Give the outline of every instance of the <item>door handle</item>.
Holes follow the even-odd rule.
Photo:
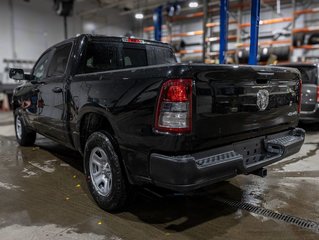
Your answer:
[[[58,87],[56,87],[51,90],[55,93],[62,93],[63,89],[62,91],[62,88]]]
[[[35,94],[39,93],[40,90],[37,88],[36,88],[32,90],[32,93]]]

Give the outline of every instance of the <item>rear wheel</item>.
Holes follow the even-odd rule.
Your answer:
[[[85,147],[84,158],[85,173],[87,178],[88,187],[94,199],[101,208],[107,211],[120,211],[125,205],[128,198],[128,189],[129,185],[125,177],[124,170],[121,166],[119,156],[116,151],[110,135],[104,131],[99,131],[92,134],[88,139]]]
[[[36,137],[36,132],[27,128],[21,116],[17,114],[15,116],[15,130],[17,142],[22,146],[31,146],[35,143]]]

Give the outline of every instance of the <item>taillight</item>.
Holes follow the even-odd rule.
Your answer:
[[[317,103],[319,103],[319,86],[317,86]]]
[[[157,105],[156,113],[155,126],[155,130],[162,132],[169,133],[190,133],[192,129],[192,79],[177,79],[175,80],[169,80],[163,84],[161,89],[160,94]]]
[[[301,107],[302,97],[302,81],[300,78],[299,83],[299,92],[298,107],[298,113],[302,112],[301,111]]]

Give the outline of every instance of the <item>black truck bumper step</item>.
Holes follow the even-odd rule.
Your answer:
[[[186,191],[198,188],[236,176],[238,174],[248,174],[280,160],[299,151],[304,141],[305,131],[299,128],[266,136],[259,137],[235,143],[219,148],[193,154],[178,156],[169,156],[153,153],[150,157],[150,174],[153,181],[156,185],[176,190]]]
[[[219,154],[218,154],[208,157],[195,160],[196,164],[198,168],[203,168],[216,165],[217,164],[221,164],[225,162],[236,161],[242,159],[242,155],[239,154],[234,151],[228,151],[230,152],[226,152]]]
[[[269,141],[265,140],[264,143],[266,152],[262,153],[253,154],[257,152],[256,150],[252,151],[252,154],[245,154],[240,154],[234,151],[225,152],[225,153],[218,154],[204,158],[195,160],[198,168],[208,167],[212,166],[226,162],[241,160],[246,163],[245,168],[248,168],[254,164],[249,164],[250,161],[246,161],[252,159],[257,163],[261,161],[266,161],[270,159],[275,157],[277,158],[284,154],[285,150],[293,144],[298,144],[304,141],[304,136],[299,136],[289,135],[285,136],[269,140]]]

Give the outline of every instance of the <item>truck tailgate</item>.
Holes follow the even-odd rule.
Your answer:
[[[229,142],[246,138],[253,137],[267,133],[284,130],[297,125],[298,121],[298,114],[300,79],[300,75],[297,70],[289,68],[281,68],[277,67],[220,65],[211,66],[205,65],[194,65],[193,70],[195,78],[196,90],[196,99],[194,117],[194,132],[199,144],[220,138],[224,141],[219,144],[224,144],[225,138]]]

